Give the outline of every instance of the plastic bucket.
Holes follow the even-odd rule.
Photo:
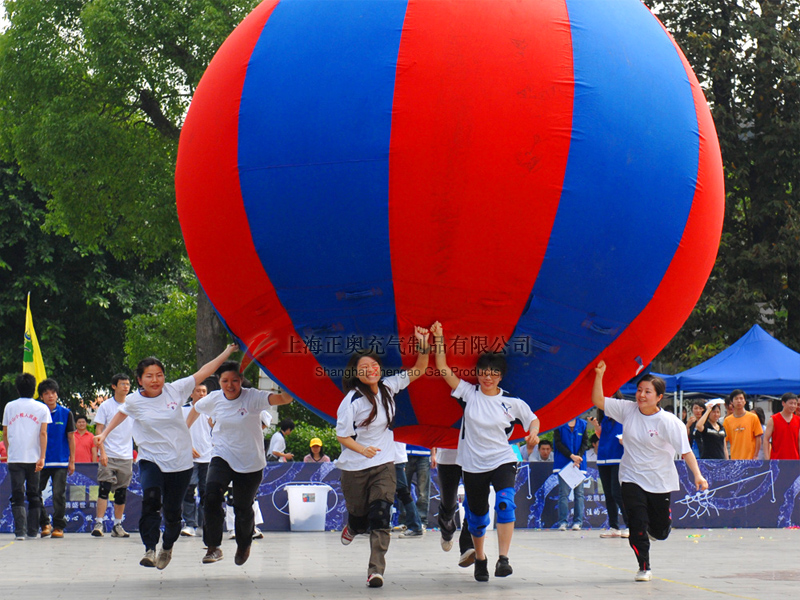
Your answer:
[[[289,505],[290,529],[294,531],[325,531],[325,519],[327,511],[327,503],[328,491],[332,488],[322,485],[290,485],[285,488],[287,492]]]

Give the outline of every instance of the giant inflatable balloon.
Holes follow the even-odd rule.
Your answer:
[[[608,361],[607,391],[612,391],[654,358],[687,319],[713,266],[721,231],[724,191],[720,154],[711,115],[695,76],[675,42],[640,0],[266,0],[247,17],[218,51],[196,91],[181,134],[176,179],[178,211],[190,259],[204,289],[225,324],[272,377],[316,412],[333,419],[342,398],[341,373],[350,352],[364,346],[383,352],[387,369],[413,365],[413,326],[443,321],[450,363],[469,379],[478,353],[488,348],[506,351],[510,369],[500,386],[528,401],[548,430],[589,407],[594,365],[600,357]],[[442,379],[433,373],[416,382],[398,399],[397,438],[426,445],[454,446],[461,412]]]

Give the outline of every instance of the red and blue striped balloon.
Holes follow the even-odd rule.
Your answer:
[[[609,363],[607,387],[619,386],[660,351],[688,317],[713,266],[721,231],[725,191],[720,154],[712,118],[699,84],[677,45],[640,0],[266,0],[237,28],[215,56],[196,91],[181,135],[176,178],[178,209],[188,253],[202,285],[225,324],[273,378],[320,414],[333,418],[341,398],[340,373],[356,340],[384,351],[386,367],[410,366],[416,358],[406,350],[415,326],[442,320],[450,343],[449,364],[468,372],[481,349],[506,345],[510,370],[500,386],[528,401],[548,430],[589,407],[594,364],[602,357]],[[397,438],[422,445],[453,446],[461,411],[442,379],[432,374],[413,384],[399,400]]]

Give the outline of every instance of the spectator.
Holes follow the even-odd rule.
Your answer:
[[[415,504],[412,497],[406,476],[406,471],[407,449],[406,444],[395,442],[395,448],[397,456],[395,460],[396,480],[396,501],[399,502],[398,511],[401,516],[405,530],[399,537],[408,538],[419,537],[423,536],[423,527]]]
[[[744,391],[736,389],[731,394],[733,412],[724,419],[723,426],[726,432],[726,440],[731,444],[730,458],[734,460],[749,460],[758,458],[762,443],[763,430],[758,418],[754,413],[747,412],[746,408],[747,404]]]
[[[125,420],[112,431],[98,451],[98,470],[97,479],[99,486],[95,522],[91,535],[95,537],[104,537],[104,524],[110,493],[114,495],[113,525],[111,531],[111,537],[126,538],[131,537],[122,526],[127,498],[127,490],[132,478],[132,467],[134,460],[132,429],[135,421],[131,418]],[[119,373],[112,376],[111,385],[113,395],[98,406],[94,419],[96,436],[102,434],[126,400],[131,388],[131,382],[127,375]]]
[[[543,438],[538,444],[532,445],[529,450],[529,443],[528,441],[520,447],[523,459],[529,462],[553,462],[552,448],[553,450],[552,442]]]
[[[406,479],[410,487],[415,476],[416,476],[417,496],[416,505],[418,514],[423,528],[427,528],[428,524],[429,503],[430,495],[430,481],[431,453],[429,449],[420,446],[408,445],[407,448]]]
[[[705,404],[701,401],[695,401],[692,406],[692,415],[687,422],[686,426],[688,436],[691,446],[696,458],[700,458],[701,452],[701,438],[696,435],[695,426],[696,422],[705,413]]]
[[[0,440],[0,463],[7,463],[7,451],[5,443],[3,440]]]
[[[41,502],[39,487],[39,473],[44,467],[47,444],[48,425],[51,421],[51,415],[46,406],[32,398],[36,389],[36,381],[32,374],[24,373],[17,376],[15,383],[20,399],[7,403],[3,415],[3,437],[8,455],[8,470],[11,486],[11,499],[15,538],[21,540],[38,537]],[[28,503],[27,511],[25,504],[26,496]]]
[[[197,418],[190,428],[190,433],[192,440],[193,469],[191,479],[184,498],[182,508],[184,523],[184,527],[181,531],[181,536],[195,537],[197,527],[203,527],[204,519],[204,502],[206,490],[206,480],[213,447],[212,443],[211,422],[210,418]],[[190,398],[190,403],[183,407],[183,415],[186,419],[198,401],[208,395],[208,387],[202,382],[195,387]],[[199,498],[199,507],[195,495],[197,491]]]
[[[586,463],[596,463],[598,458],[598,452],[599,438],[597,433],[593,433],[589,439],[590,446],[587,450],[586,455]]]
[[[755,407],[752,412],[757,416],[760,424],[763,430],[766,424],[766,418],[764,410],[760,407]],[[764,460],[764,456],[765,448],[762,437],[762,443],[759,449],[757,460]]]
[[[271,437],[267,458],[267,460],[284,462],[293,460],[293,454],[285,452],[286,448],[286,437],[291,434],[295,426],[294,422],[289,419],[284,419],[278,424],[279,430]]]
[[[78,415],[75,419],[75,423],[76,429],[74,433],[75,447],[75,463],[97,463],[97,449],[94,443],[93,434],[87,428],[87,417],[84,415]]]
[[[622,439],[623,429],[621,424],[605,414],[603,410],[598,408],[598,419],[593,417],[589,419],[595,428],[595,432],[599,437],[597,466],[603,489],[608,518],[609,529],[600,534],[600,538],[608,538],[629,537],[629,531],[620,527],[619,520],[620,514],[623,510],[621,487],[619,480],[619,467],[624,450]],[[620,400],[624,399],[618,391],[613,397]]]
[[[712,400],[707,403],[703,414],[695,424],[696,434],[700,439],[698,444],[701,449],[701,459],[728,459],[728,453],[727,446],[725,442],[726,434],[724,427],[720,425],[719,420],[721,412],[721,401]]]
[[[554,430],[554,445],[555,449],[554,468],[554,473],[558,473],[563,469],[572,464],[579,468],[585,465],[585,453],[589,443],[589,439],[587,435],[587,422],[582,419],[572,419],[565,424]],[[573,488],[559,475],[558,529],[564,532],[568,526],[569,512],[568,505],[570,492]],[[583,485],[578,485],[574,490],[573,524],[572,529],[576,531],[582,529],[584,517],[584,494]]]
[[[67,475],[73,473],[75,468],[75,443],[74,439],[75,423],[71,411],[58,403],[58,383],[52,379],[44,379],[38,386],[38,394],[50,411],[52,421],[48,426],[48,437],[45,464],[40,474],[39,491],[41,497],[49,480],[51,482],[53,511],[52,525],[43,502],[40,515],[41,537],[63,538],[66,521],[66,493]]]
[[[309,445],[311,452],[304,457],[304,463],[330,463],[330,458],[324,453],[322,442],[320,438],[311,438]]]
[[[764,454],[766,460],[800,460],[800,418],[795,413],[798,403],[797,395],[788,391],[781,398],[782,410],[771,417],[767,423],[765,435],[765,449]]]

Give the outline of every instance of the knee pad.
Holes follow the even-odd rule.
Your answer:
[[[98,497],[99,499],[108,500],[112,485],[112,483],[103,481],[104,482],[99,482]]]
[[[363,534],[368,530],[369,526],[369,520],[367,516],[358,516],[348,513],[348,526],[351,531],[355,534]]]
[[[157,487],[153,487],[143,491],[142,506],[142,512],[159,512],[162,506],[161,499],[161,489]]]
[[[490,524],[491,519],[488,511],[483,515],[475,515],[465,503],[465,517],[469,531],[474,537],[484,537],[486,529]]]
[[[513,488],[505,488],[496,493],[495,504],[495,509],[498,523],[510,523],[515,521],[515,510],[516,506],[514,500],[515,493]]]
[[[405,487],[407,488],[398,489],[396,493],[400,501],[404,506],[413,501],[412,495],[411,494],[409,488]]]
[[[391,528],[390,520],[391,516],[391,503],[383,500],[376,500],[369,505],[368,514],[368,520],[370,529],[375,530],[390,530]]]
[[[120,506],[126,504],[127,494],[127,488],[123,487],[114,491],[114,504]]]

